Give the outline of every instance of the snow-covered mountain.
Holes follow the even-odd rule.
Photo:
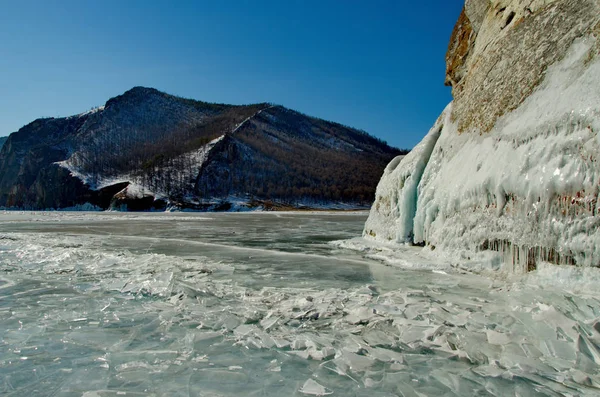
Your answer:
[[[385,166],[399,151],[361,131],[301,114],[283,107],[264,103],[240,106],[213,104],[171,96],[150,88],[136,87],[112,99],[103,106],[75,116],[36,120],[9,136],[0,152],[0,206],[28,208],[63,208],[89,203],[101,208],[125,208],[132,210],[159,208],[227,209],[237,205],[246,207],[357,206],[366,205],[373,199],[375,186]]]
[[[600,2],[596,0],[514,0],[510,1],[468,0],[452,36],[447,56],[447,83],[452,86],[454,99],[419,145],[405,157],[393,160],[386,169],[377,189],[376,198],[364,231],[365,238],[388,242],[421,244],[463,261],[486,258],[490,266],[502,265],[506,271],[521,273],[535,269],[541,262],[600,267]]]

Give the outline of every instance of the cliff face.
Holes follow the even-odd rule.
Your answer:
[[[72,137],[75,131],[82,126],[85,121],[85,117],[68,119],[40,119],[31,123],[9,136],[0,150],[0,205],[13,206],[20,197],[24,200],[33,200],[34,192],[30,189],[37,179],[39,172],[47,172],[48,165],[65,158],[72,143]]]
[[[452,85],[454,100],[452,118],[457,121],[459,132],[472,132],[487,133],[492,129],[499,117],[517,108],[542,81],[549,66],[564,58],[575,39],[598,30],[600,5],[597,0],[472,0],[468,2],[452,36],[447,58],[447,84]]]
[[[125,208],[139,210],[172,206],[183,208],[208,209],[223,205],[223,201],[248,202],[280,201],[295,205],[308,202],[323,204],[338,202],[361,204],[373,199],[375,184],[387,162],[399,152],[365,133],[337,124],[317,119],[277,106],[262,104],[238,106],[207,103],[175,97],[149,88],[138,87],[110,100],[102,107],[73,117],[36,120],[8,137],[0,152],[0,206],[34,208],[38,209],[71,207],[88,202],[102,208]]]
[[[452,35],[447,56],[447,84],[452,86],[454,99],[422,143],[433,149],[410,154],[382,178],[364,235],[387,241],[422,243],[466,258],[479,251],[492,250],[500,252],[508,271],[521,272],[534,269],[540,261],[587,266],[600,266],[600,205],[598,200],[600,179],[600,55],[600,2],[594,0],[498,1],[468,0]],[[407,175],[417,179],[409,184],[400,183]]]

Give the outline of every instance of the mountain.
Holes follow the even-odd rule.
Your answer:
[[[8,137],[0,137],[0,149],[1,149]]]
[[[89,203],[101,208],[126,208],[130,210],[162,209],[168,207],[200,209],[228,209],[232,206],[282,208],[309,206],[362,206],[372,201],[376,183],[386,165],[399,151],[361,131],[301,114],[283,107],[264,103],[239,106],[208,103],[172,96],[151,88],[137,87],[107,101],[104,106],[75,116],[35,120],[9,136],[0,153],[0,206],[41,209],[70,207]]]
[[[510,1],[468,0],[453,32],[446,59],[447,68],[446,83],[452,86],[453,100],[418,146],[405,157],[393,160],[386,169],[377,189],[376,198],[364,231],[365,237],[381,241],[422,244],[461,263],[519,273],[534,270],[543,263],[600,267],[600,25],[600,3],[596,0],[514,0]]]

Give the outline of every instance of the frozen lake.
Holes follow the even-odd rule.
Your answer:
[[[367,257],[365,252],[344,249],[330,242],[360,236],[367,214],[281,213],[206,214],[178,213],[32,213],[0,212],[0,395],[11,396],[294,396],[318,395],[351,396],[495,396],[600,395],[600,301],[597,294],[572,293],[555,286],[515,279],[508,281],[455,272],[393,268]],[[406,250],[418,256],[419,248]]]

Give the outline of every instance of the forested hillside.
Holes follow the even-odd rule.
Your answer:
[[[210,103],[175,97],[150,88],[137,87],[108,101],[104,106],[76,116],[36,120],[10,136],[0,152],[0,206],[38,208],[62,208],[89,202],[102,208],[127,205],[131,209],[134,200],[144,200],[144,205],[135,207],[139,209],[170,206],[201,209],[211,208],[212,204],[229,200],[251,202],[273,200],[291,204],[340,202],[366,206],[372,201],[375,185],[386,163],[401,152],[362,131],[307,116],[283,107],[265,103],[239,106]]]
[[[399,152],[363,132],[306,116],[279,106],[274,106],[262,111],[242,126],[223,143],[229,150],[216,152],[213,160],[202,169],[199,187],[213,193],[227,194],[248,192],[260,198],[270,198],[295,203],[301,201],[338,201],[370,204],[373,199],[373,181],[380,177],[383,169],[389,160]],[[230,174],[229,184],[223,183],[223,179],[213,176],[215,167]],[[228,159],[219,160],[225,152]],[[205,192],[199,191],[200,196],[205,196]],[[215,183],[211,184],[211,176]]]

